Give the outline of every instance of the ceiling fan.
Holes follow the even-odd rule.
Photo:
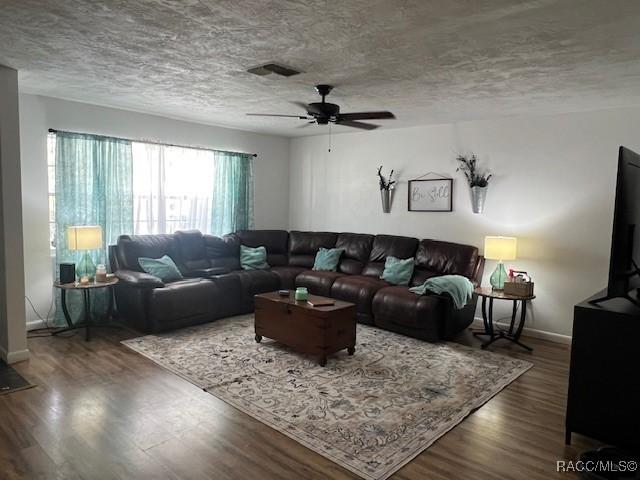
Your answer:
[[[301,102],[292,102],[305,110],[306,115],[256,114],[250,113],[246,115],[253,116],[288,117],[311,121],[301,126],[304,127],[311,124],[326,125],[330,123],[368,130],[376,129],[380,126],[359,121],[360,120],[395,119],[394,113],[386,111],[340,113],[340,107],[336,104],[325,102],[325,98],[332,90],[334,86],[321,84],[314,87],[322,97],[322,101],[305,104]]]

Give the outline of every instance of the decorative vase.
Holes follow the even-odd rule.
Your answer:
[[[471,196],[472,212],[478,214],[483,213],[486,195],[488,187],[474,186],[470,188]]]
[[[91,280],[95,277],[96,267],[91,257],[88,252],[85,252],[80,261],[77,267],[76,272],[79,277],[86,276]]]
[[[388,189],[381,189],[380,191],[381,195],[382,207],[383,213],[390,213],[391,193],[392,192]]]
[[[502,261],[499,261],[496,266],[496,268],[490,277],[490,284],[494,290],[504,290],[504,284],[507,278],[507,273],[505,269]]]

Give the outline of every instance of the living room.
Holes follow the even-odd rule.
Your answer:
[[[639,399],[632,339],[637,331],[633,169],[640,147],[639,40],[640,5],[625,1],[469,2],[258,2],[76,2],[69,4],[11,0],[0,7],[0,155],[2,214],[0,355],[2,478],[636,478],[638,424],[631,406]],[[586,467],[592,459],[605,461],[604,471]]]

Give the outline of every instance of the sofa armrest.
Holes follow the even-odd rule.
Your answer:
[[[230,272],[230,269],[223,267],[211,267],[213,268],[200,269],[196,269],[185,272],[184,275],[185,277],[196,278],[208,278],[213,276],[225,274]]]
[[[120,269],[115,272],[116,277],[122,282],[128,285],[140,288],[151,288],[164,287],[165,285],[160,278],[146,273],[129,270]]]

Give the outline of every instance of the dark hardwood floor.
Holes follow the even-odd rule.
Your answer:
[[[358,477],[148,360],[120,345],[119,340],[138,335],[133,331],[100,329],[89,343],[85,342],[82,330],[69,337],[30,338],[31,359],[14,367],[38,387],[0,397],[0,478],[103,479],[350,479]],[[569,355],[568,347],[528,338],[526,342],[535,348],[532,355],[501,341],[491,350],[533,361],[534,367],[394,475],[393,479],[526,479],[576,478],[568,474],[556,474],[556,460],[576,458],[581,451],[597,444],[574,434],[574,445],[564,446],[564,421]],[[461,343],[477,344],[466,331],[460,338]]]

